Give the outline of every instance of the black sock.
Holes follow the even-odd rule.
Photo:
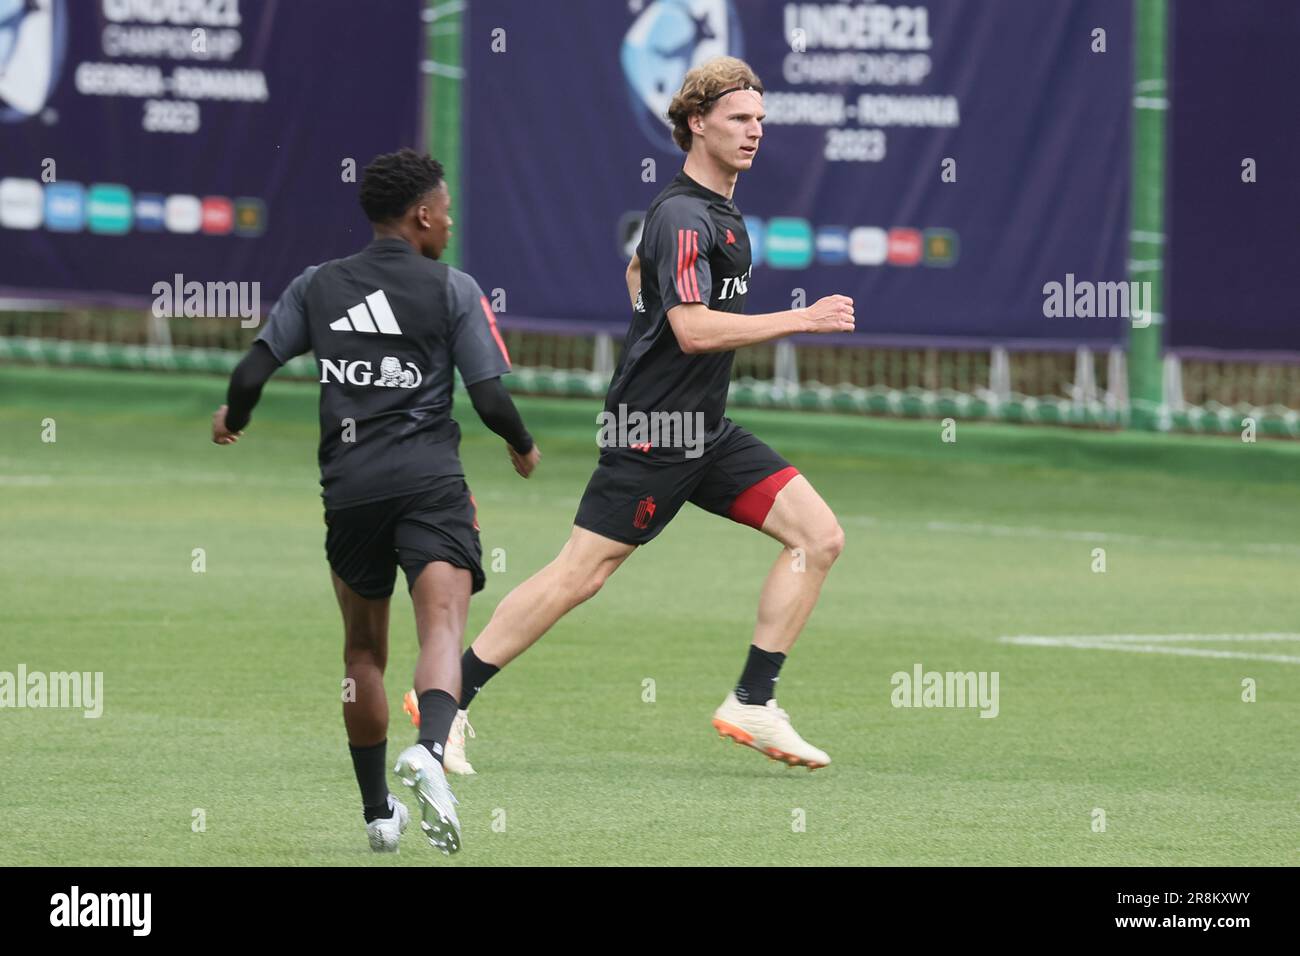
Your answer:
[[[781,667],[786,658],[785,653],[765,651],[751,644],[743,672],[735,689],[736,698],[743,704],[756,705],[765,705],[774,695],[774,687]]]
[[[355,773],[361,792],[365,817],[367,823],[376,818],[386,818],[392,814],[388,802],[388,789],[386,781],[386,740],[372,746],[362,747],[349,746]]]
[[[467,709],[474,698],[491,677],[498,673],[499,667],[487,663],[475,656],[472,646],[466,649],[462,657],[462,684],[461,699],[459,705],[460,710]]]
[[[447,691],[437,689],[423,691],[419,696],[420,726],[418,743],[426,747],[440,764],[443,760],[443,752],[450,729],[458,708],[457,701]]]

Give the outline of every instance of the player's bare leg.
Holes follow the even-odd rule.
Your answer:
[[[460,656],[473,580],[469,571],[441,561],[428,563],[420,573],[411,592],[420,651],[415,669],[414,686],[418,694],[431,689],[442,690],[454,698],[459,698],[461,681]]]
[[[460,829],[455,809],[456,801],[449,788],[442,765],[447,738],[458,707],[460,688],[460,652],[472,587],[471,572],[438,560],[423,567],[411,590],[420,649],[413,682],[419,703],[420,725],[419,742],[400,754],[394,771],[413,792],[421,809],[421,827],[431,845],[447,854],[460,850]]]
[[[784,548],[769,573],[760,597],[753,644],[766,651],[787,653],[796,641],[815,605],[830,568],[843,550],[845,536],[833,512],[804,476],[798,474],[779,492],[761,530],[782,543]]]
[[[361,791],[369,841],[375,852],[396,852],[400,835],[409,818],[406,808],[389,796],[385,776],[388,705],[383,683],[388,654],[389,597],[369,599],[358,594],[332,572],[332,581],[343,619],[345,634],[344,658],[346,678],[351,682],[343,693],[343,715],[355,771]]]
[[[472,648],[479,659],[499,669],[522,653],[550,629],[562,616],[597,593],[608,578],[636,548],[575,526],[569,539],[555,559],[509,593],[496,608],[488,624],[473,643]]]
[[[721,735],[756,749],[791,766],[802,765],[814,770],[831,762],[824,752],[806,743],[793,729],[785,712],[777,706],[773,693],[779,667],[809,618],[829,570],[843,549],[844,535],[832,511],[804,477],[797,475],[778,492],[761,530],[785,546],[768,575],[760,597],[757,621],[746,667],[737,691],[730,694],[715,714],[712,722]]]
[[[490,621],[463,656],[460,669],[467,685],[461,688],[460,705],[448,737],[444,765],[449,772],[468,775],[476,773],[466,756],[466,737],[475,735],[468,719],[467,708],[482,685],[503,667],[533,644],[565,614],[597,593],[608,578],[635,549],[634,545],[625,544],[575,526],[568,541],[554,560],[509,593],[496,608]],[[409,694],[403,706],[416,719],[420,711]]]
[[[344,695],[343,714],[349,742],[353,747],[370,747],[386,739],[389,714],[383,683],[388,654],[389,598],[367,599],[356,593],[333,572],[332,581],[343,619],[345,634],[344,658],[346,678],[351,682]]]

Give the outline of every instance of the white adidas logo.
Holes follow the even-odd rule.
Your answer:
[[[329,329],[337,331],[354,331],[360,333],[370,333],[392,335],[400,335],[402,332],[383,290],[379,290],[365,297],[365,301],[350,308],[345,316],[331,323]]]

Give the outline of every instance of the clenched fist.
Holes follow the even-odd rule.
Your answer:
[[[855,326],[853,300],[849,297],[837,294],[821,298],[812,305],[803,310],[808,324],[807,332],[818,333],[852,332]]]

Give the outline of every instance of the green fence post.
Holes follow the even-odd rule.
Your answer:
[[[1169,428],[1162,381],[1163,302],[1165,154],[1165,117],[1168,106],[1166,63],[1168,13],[1167,0],[1135,0],[1135,79],[1133,113],[1133,161],[1129,280],[1150,284],[1151,294],[1146,303],[1149,324],[1140,328],[1130,322],[1128,337],[1128,368],[1132,427],[1163,430]]]
[[[460,187],[461,133],[462,102],[464,70],[462,63],[462,20],[465,3],[461,0],[430,0],[426,8],[428,62],[426,66],[426,148],[444,167],[448,188],[453,198],[452,220],[463,220],[467,212]],[[453,235],[442,259],[452,265],[460,265],[460,239],[454,226]]]

